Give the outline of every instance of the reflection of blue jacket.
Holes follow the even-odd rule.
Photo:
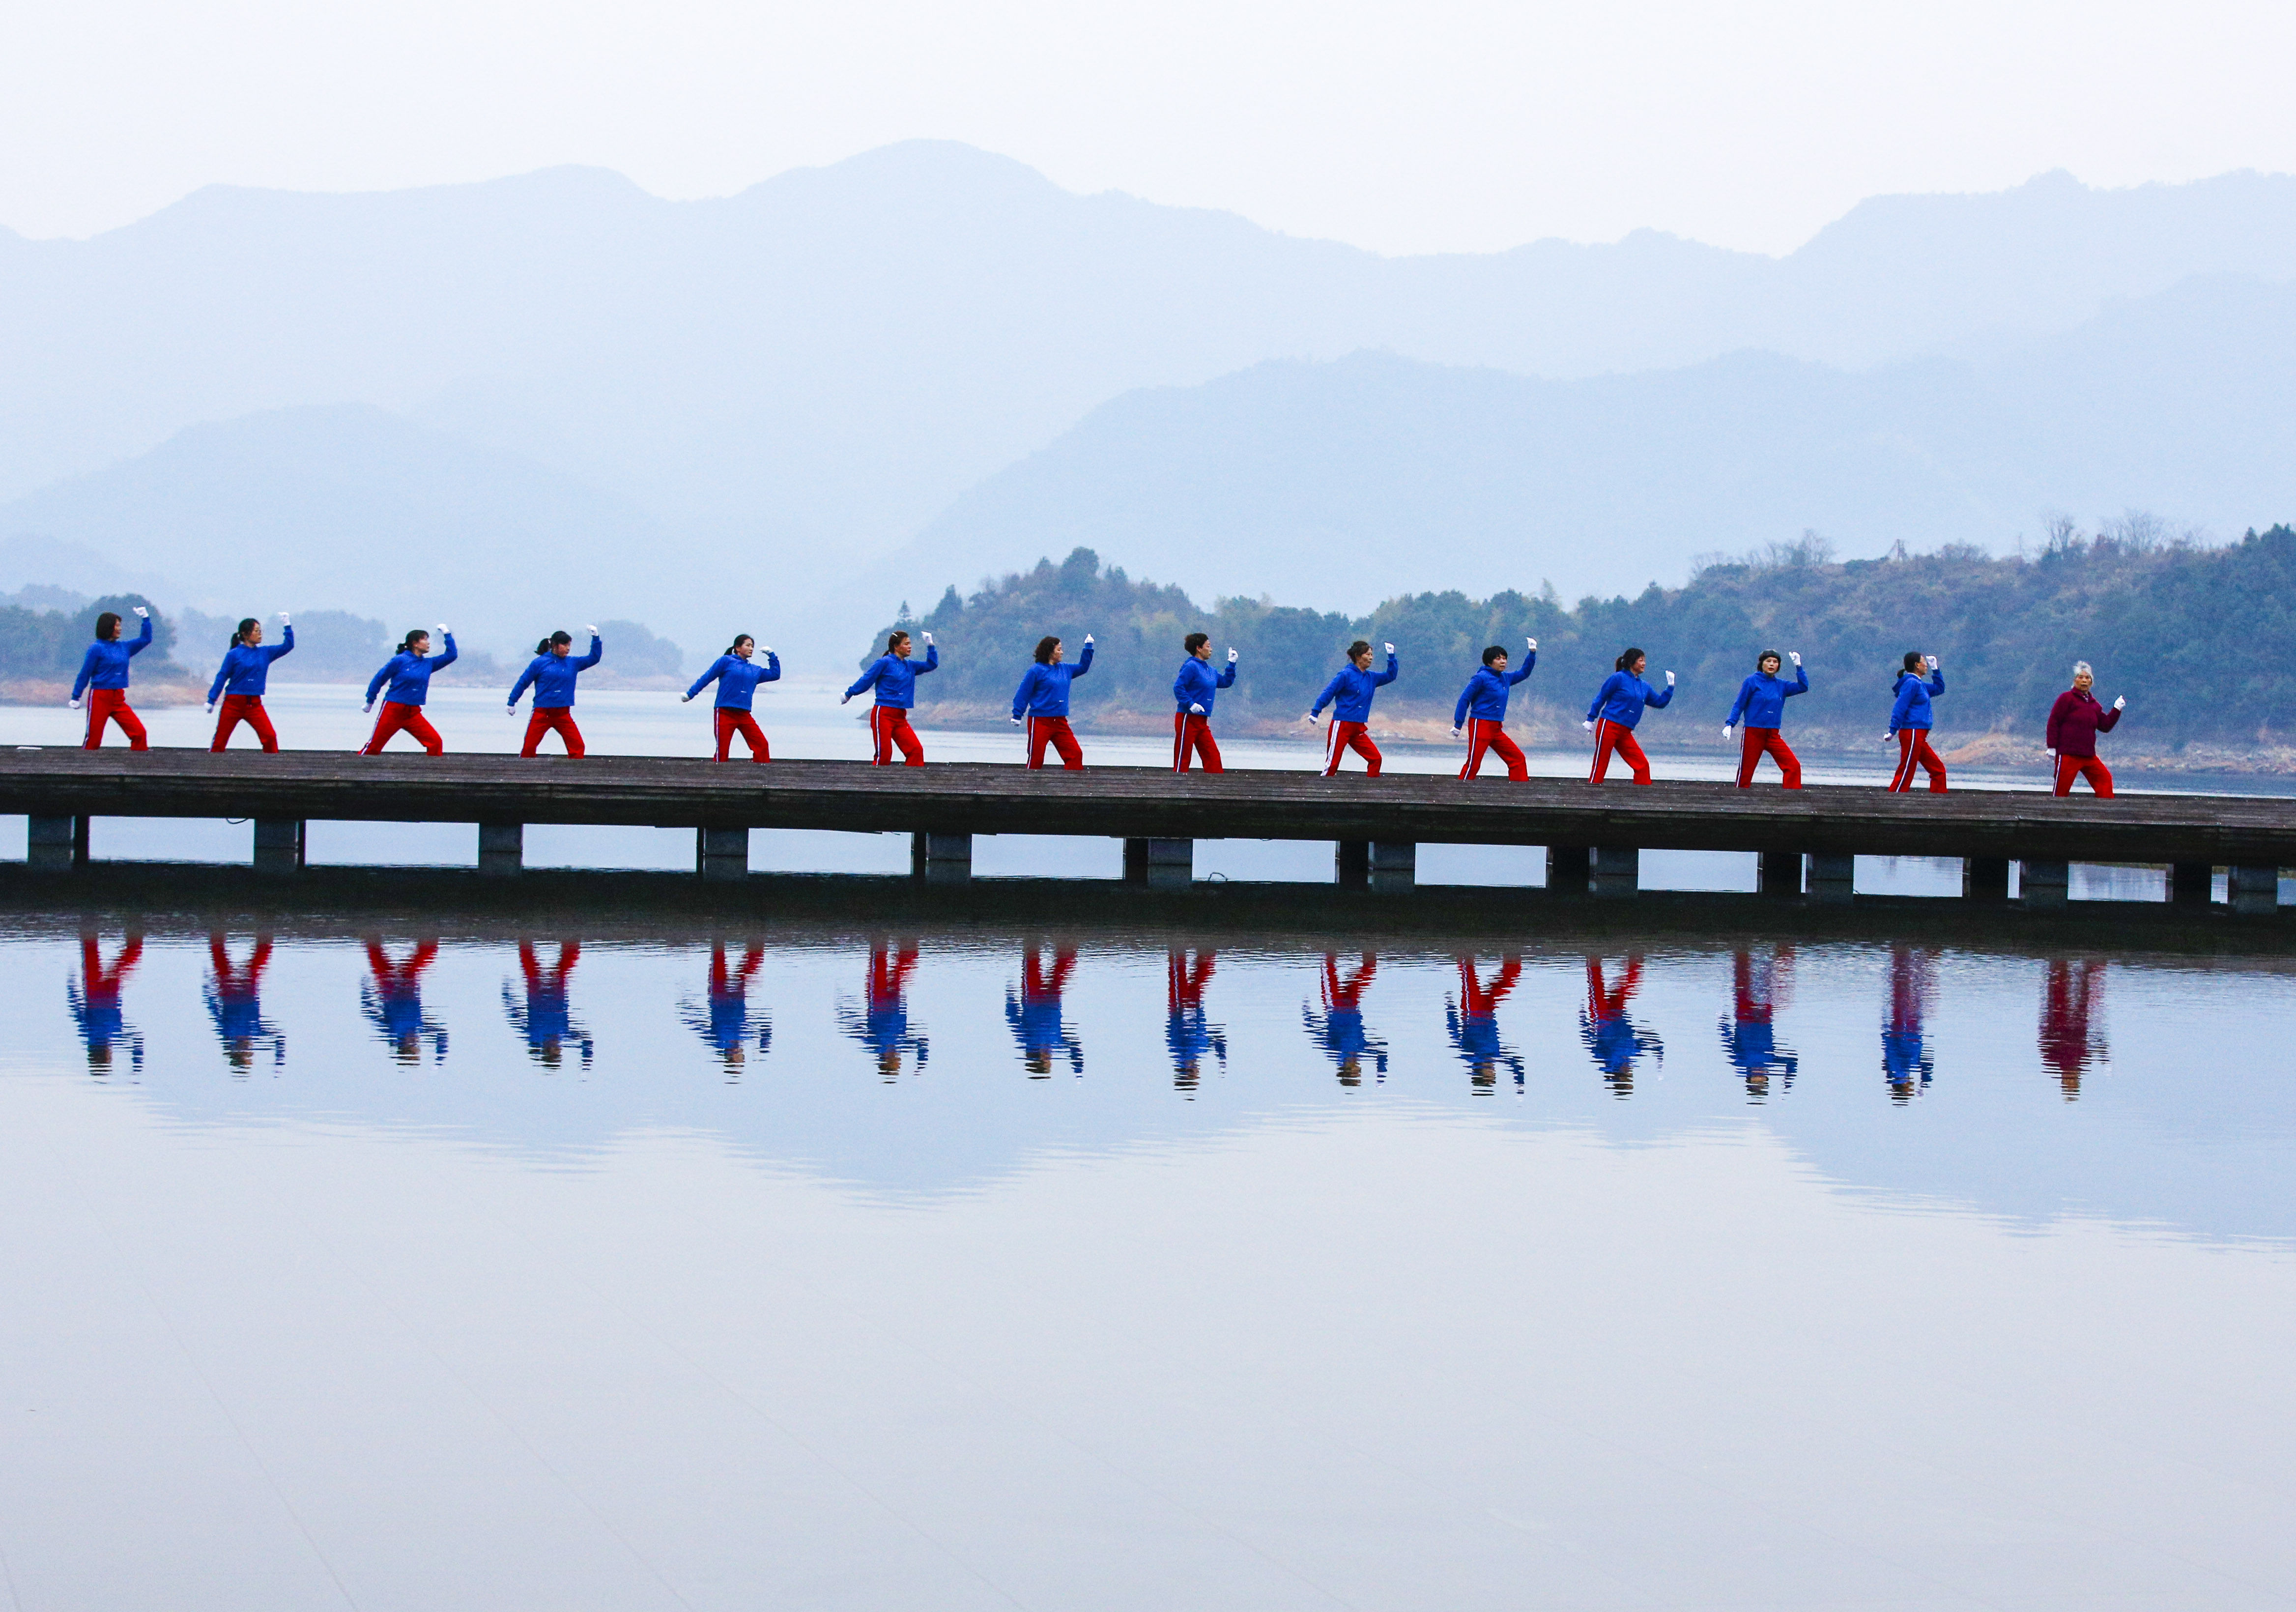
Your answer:
[[[1513,1073],[1519,1086],[1523,1082],[1526,1072],[1520,1057],[1503,1044],[1495,1016],[1465,1012],[1455,1004],[1447,1004],[1447,1024],[1452,1045],[1472,1072],[1485,1073],[1503,1065]]]
[[[1630,730],[1636,727],[1645,707],[1660,710],[1669,703],[1674,691],[1673,684],[1656,689],[1636,674],[1617,670],[1605,679],[1587,711],[1587,720],[1606,720]]]
[[[363,1016],[387,1044],[411,1051],[425,1038],[432,1040],[436,1058],[442,1063],[447,1049],[447,1032],[426,1013],[418,987],[393,985],[378,988],[370,983],[365,987]]]
[[[759,683],[779,679],[783,673],[777,655],[767,650],[763,664],[731,654],[721,655],[689,688],[686,698],[693,698],[714,679],[719,687],[713,704],[716,708],[750,711],[754,691]]]
[[[1882,1064],[1889,1084],[1902,1089],[1930,1082],[1934,1062],[1926,1047],[1924,1033],[1919,1029],[1884,1029],[1882,1032]]]
[[[753,1018],[744,993],[735,991],[710,992],[708,997],[705,1013],[689,1016],[689,1024],[720,1056],[745,1048],[753,1035],[759,1054],[769,1051],[772,1031],[770,1020],[761,1014]]]
[[[1303,1005],[1303,1020],[1308,1032],[1319,1048],[1341,1065],[1367,1057],[1374,1060],[1377,1072],[1383,1076],[1388,1068],[1387,1047],[1383,1040],[1368,1033],[1360,1008],[1335,1007],[1321,1011]]]
[[[121,999],[117,995],[98,993],[84,997],[76,984],[67,984],[69,1008],[90,1053],[108,1056],[112,1047],[125,1040],[129,1040],[134,1066],[139,1072],[143,1065],[143,1044],[140,1037],[130,1038],[126,1024]]]
[[[1219,1028],[1212,1024],[1201,1007],[1187,1007],[1168,1013],[1167,1045],[1177,1071],[1184,1072],[1199,1065],[1207,1053],[1216,1054],[1224,1065],[1226,1056],[1226,1040]]]
[[[223,694],[242,697],[260,697],[265,694],[270,663],[295,648],[292,625],[283,628],[283,641],[275,645],[233,645],[226,652],[206,698],[212,704]]]
[[[1237,674],[1236,662],[1227,662],[1222,671],[1216,675],[1209,663],[1189,654],[1182,662],[1172,687],[1178,712],[1186,713],[1193,704],[1201,704],[1207,718],[1213,711],[1217,691],[1233,686]]]
[[[1592,1016],[1581,1009],[1581,1036],[1599,1068],[1607,1075],[1630,1074],[1636,1057],[1650,1052],[1663,1053],[1662,1041],[1655,1032],[1641,1030],[1625,1015]]]
[[[89,688],[125,690],[130,684],[129,662],[153,640],[153,629],[151,617],[143,617],[140,635],[134,639],[93,642],[86,650],[70,696],[77,700]]]
[[[938,669],[938,646],[928,644],[924,663],[920,666],[913,661],[888,652],[873,663],[845,693],[850,698],[875,687],[875,704],[906,709],[914,708],[915,678]]]
[[[1907,728],[1928,730],[1932,727],[1931,699],[1945,691],[1941,670],[1932,671],[1927,682],[1912,672],[1899,671],[1895,687],[1895,701],[1890,724],[1890,733]]]
[[[508,695],[508,703],[514,705],[530,684],[534,690],[534,710],[570,708],[575,703],[578,673],[599,663],[603,652],[602,640],[594,634],[588,654],[583,657],[562,656],[547,652],[537,655],[522,671]]]
[[[1720,1032],[1724,1050],[1731,1064],[1742,1075],[1750,1078],[1780,1073],[1790,1082],[1798,1070],[1798,1057],[1790,1051],[1782,1051],[1775,1043],[1774,1024],[1767,1019],[1740,1018],[1721,1021]]]
[[[1032,663],[1023,676],[1014,695],[1011,713],[1013,717],[1064,718],[1069,714],[1070,686],[1073,679],[1087,673],[1093,663],[1095,645],[1086,641],[1076,663]]]
[[[1537,652],[1528,650],[1522,666],[1503,674],[1489,666],[1481,667],[1467,680],[1455,709],[1454,728],[1462,727],[1470,715],[1481,721],[1504,722],[1512,687],[1530,676],[1537,662]]]
[[[1005,1016],[1024,1055],[1049,1057],[1065,1051],[1073,1072],[1081,1074],[1084,1065],[1079,1038],[1063,1024],[1063,1003],[1058,996],[1031,997],[1007,989]]]
[[[1313,715],[1319,715],[1327,704],[1332,707],[1336,720],[1362,724],[1368,722],[1375,689],[1395,680],[1399,671],[1397,655],[1389,654],[1384,672],[1363,671],[1350,663],[1342,667],[1329,681],[1310,709]]]
[[[890,1004],[873,1006],[862,1014],[845,1007],[840,1009],[840,1018],[847,1033],[873,1050],[882,1061],[897,1058],[902,1051],[914,1051],[920,1068],[929,1060],[929,1045],[926,1036],[912,1032],[905,1000]]]
[[[1758,671],[1745,679],[1726,720],[1726,726],[1737,726],[1742,718],[1745,726],[1766,728],[1780,728],[1785,698],[1808,692],[1808,685],[1805,669],[1796,665],[1794,681],[1789,684],[1781,677]]]
[[[441,634],[446,648],[442,656],[418,656],[410,652],[402,650],[373,677],[366,689],[365,703],[373,703],[378,691],[389,685],[384,702],[422,707],[426,702],[430,675],[454,662],[459,656],[452,633]]]

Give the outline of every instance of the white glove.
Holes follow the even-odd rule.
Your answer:
[[[2124,695],[2116,698],[2113,706],[2114,711],[2124,710],[2127,703]]]
[[[592,637],[595,637],[599,636],[599,629],[595,624],[587,624],[585,629]]]
[[[1726,742],[1734,736],[1734,727],[1729,724],[1725,724],[1721,730]]]
[[[691,693],[681,697],[681,703],[691,703],[693,696]]]
[[[68,699],[68,707],[74,710],[82,709],[82,700],[78,697],[71,697]]]
[[[1316,725],[1321,721],[1319,713],[1311,710],[1303,720],[1310,725]]]
[[[1788,654],[1790,662],[1799,668],[1802,665],[1802,658],[1798,652],[1789,651]]]
[[[1396,650],[1393,642],[1383,643],[1383,652],[1390,656],[1395,655]]]
[[[769,646],[761,646],[759,651],[770,659],[775,655],[775,651]]]
[[[150,613],[147,607],[141,605],[132,606],[135,614],[140,618],[148,618]]]
[[[1191,713],[1200,715],[1206,714],[1205,707],[1199,703],[1192,703],[1189,709]]]
[[[849,693],[842,696],[840,700],[840,704],[849,703],[853,695]]]
[[[283,611],[278,613],[280,620],[283,625],[291,624],[289,612]]]
[[[1226,659],[1231,665],[1238,661],[1238,652],[1231,646],[1227,651]]]
[[[206,703],[205,708],[208,712],[212,713],[215,708],[215,703],[211,700]]]
[[[935,641],[931,632],[927,631],[922,634],[923,640],[928,646],[932,646]]]
[[[1595,725],[1593,720],[1589,720],[1582,722],[1582,727],[1588,732],[1593,732]]]
[[[1456,740],[1463,738],[1464,735],[1462,728],[1455,727],[1451,731],[1451,736]]]
[[[1538,640],[1534,637],[1528,637],[1527,642],[1529,649],[1534,653],[1538,650]]]
[[[1895,738],[1896,729],[1886,730],[1882,738],[1882,742],[1886,744]]]
[[[1091,645],[1095,641],[1093,634],[1088,632],[1084,641],[1087,645]]]
[[[1665,672],[1666,682],[1670,688],[1676,682],[1676,673],[1670,670]]]
[[[363,705],[363,712],[371,713],[373,708],[373,703],[370,700]]]
[[[1924,655],[1924,662],[1927,668],[1933,672],[1939,666],[1939,658],[1933,654]]]
[[[1016,716],[1009,718],[1013,725],[1019,726],[1024,725],[1023,718]]]
[[[443,638],[450,634],[450,629],[444,622],[438,624],[438,630]]]
[[[514,718],[517,714],[517,708],[514,703],[505,706],[506,715]]]

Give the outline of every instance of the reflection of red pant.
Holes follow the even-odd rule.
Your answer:
[[[1366,724],[1341,720],[1333,716],[1327,736],[1325,777],[1335,775],[1346,753],[1351,749],[1365,761],[1367,775],[1376,777],[1381,773],[1383,757],[1368,736]]]
[[[1639,747],[1631,729],[1606,718],[1598,718],[1595,727],[1596,747],[1590,773],[1590,782],[1598,784],[1604,781],[1613,753],[1629,766],[1635,785],[1649,785],[1652,781],[1646,758]]]
[[[107,722],[116,721],[128,740],[131,750],[142,751],[148,748],[145,728],[127,703],[126,689],[92,688],[86,692],[88,722],[84,747],[92,750],[100,747]]]
[[[724,761],[728,760],[732,739],[738,732],[749,746],[754,761],[762,763],[770,761],[769,746],[750,711],[718,706],[715,711],[716,761]]]
[[[536,756],[545,733],[554,731],[560,736],[568,757],[578,759],[586,755],[586,746],[569,707],[536,707],[532,709],[521,754],[529,758]]]
[[[1928,729],[1902,728],[1897,732],[1902,754],[1889,788],[1890,792],[1909,792],[1916,766],[1928,771],[1930,792],[1947,793],[1947,769],[1930,744]]]
[[[2085,777],[2097,798],[2112,799],[2114,793],[2112,775],[2101,760],[2094,756],[2076,757],[2060,753],[2056,759],[2054,793],[2060,797],[2070,795],[2076,777]]]
[[[1083,764],[1080,746],[1066,717],[1027,717],[1028,768],[1039,770],[1043,766],[1047,743],[1057,752],[1065,769],[1080,769]]]
[[[276,753],[279,749],[275,733],[258,695],[225,695],[220,703],[217,725],[210,748],[214,752],[225,751],[229,737],[240,721],[244,720],[255,734],[264,753]]]
[[[922,745],[911,728],[906,709],[879,703],[872,708],[871,718],[874,765],[890,765],[892,749],[898,744],[907,766],[923,766]]]
[[[428,754],[437,755],[443,752],[443,742],[426,719],[421,707],[405,703],[387,701],[382,704],[373,736],[361,754],[380,754],[388,742],[397,733],[403,730],[417,740]]]
[[[1783,776],[1783,787],[1789,789],[1801,788],[1801,771],[1797,756],[1784,742],[1778,728],[1747,726],[1742,728],[1742,760],[1736,780],[1738,787],[1750,788],[1762,754],[1767,753],[1775,761]]]
[[[1496,754],[1505,763],[1510,781],[1527,781],[1527,762],[1523,753],[1506,734],[1501,722],[1470,716],[1468,723],[1468,755],[1459,775],[1463,779],[1477,777],[1487,752]]]
[[[1220,753],[1210,727],[1208,715],[1176,711],[1174,720],[1174,769],[1177,773],[1187,771],[1192,756],[1207,773],[1224,772]]]

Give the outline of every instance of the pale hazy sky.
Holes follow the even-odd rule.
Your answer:
[[[1151,4],[812,0],[807,4],[570,0],[0,0],[0,222],[31,235],[86,234],[137,218],[210,181],[335,191],[485,178],[568,161],[611,167],[664,196],[722,195],[774,174],[917,136],[957,139],[1022,159],[1068,187],[1232,210],[1273,227],[1395,251],[1494,249],[1546,235],[1601,241],[1645,225],[1726,245],[1784,251],[1866,194],[2000,188],[2057,167],[2099,185],[2185,179],[2239,168],[2296,170],[2296,105],[2284,76],[2296,52],[2296,4],[2200,0],[1712,5],[1674,0],[1560,5],[1162,0]]]

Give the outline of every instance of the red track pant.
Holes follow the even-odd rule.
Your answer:
[[[767,741],[749,711],[718,706],[715,711],[716,761],[727,761],[733,738],[738,733],[748,744],[753,761],[760,763],[771,761]]]
[[[1742,728],[1742,761],[1735,783],[1742,788],[1751,787],[1759,762],[1765,753],[1774,759],[1782,775],[1783,787],[1790,789],[1801,788],[1801,771],[1798,759],[1776,728],[1748,726]]]
[[[256,736],[264,753],[276,753],[280,750],[275,733],[263,705],[261,697],[225,695],[219,706],[217,725],[210,747],[214,753],[225,750],[229,738],[238,724],[244,719]]]
[[[1044,765],[1045,752],[1048,744],[1058,753],[1064,769],[1079,769],[1083,767],[1081,749],[1066,717],[1038,717],[1031,715],[1025,719],[1028,746],[1028,768],[1039,770]]]
[[[873,765],[890,765],[892,749],[897,745],[903,754],[905,765],[921,767],[924,764],[922,746],[910,725],[907,710],[900,707],[880,704],[873,706],[870,719],[873,750]]]
[[[2112,775],[2101,760],[2094,756],[2075,757],[2060,753],[2056,759],[2054,793],[2060,797],[2070,795],[2076,777],[2085,777],[2097,798],[2112,799],[2114,793]]]
[[[1505,762],[1510,781],[1526,781],[1529,777],[1525,755],[1505,733],[1502,722],[1470,717],[1468,722],[1468,755],[1459,775],[1463,778],[1476,777],[1488,753],[1495,753]]]
[[[1947,793],[1948,786],[1946,768],[1929,743],[1929,734],[1927,729],[1902,728],[1897,733],[1902,754],[1889,787],[1890,792],[1909,792],[1916,767],[1928,770],[1929,788],[1931,793]]]
[[[586,754],[586,747],[570,707],[537,707],[532,709],[521,754],[529,758],[537,756],[541,740],[546,732],[558,732],[569,758],[579,759]]]
[[[1599,784],[1604,781],[1611,759],[1615,753],[1630,768],[1633,782],[1637,785],[1650,785],[1652,777],[1647,760],[1630,729],[1606,718],[1597,718],[1595,733],[1596,746],[1590,772],[1590,782]]]
[[[1336,775],[1346,753],[1351,749],[1365,760],[1367,776],[1376,777],[1381,774],[1383,758],[1374,744],[1368,738],[1366,724],[1338,720],[1335,716],[1329,725],[1327,736],[1325,777]]]
[[[87,691],[86,704],[88,720],[84,747],[91,750],[100,747],[107,722],[116,722],[127,736],[131,749],[138,751],[148,749],[146,729],[127,703],[127,690],[94,688]]]
[[[1219,751],[1210,727],[1208,716],[1177,711],[1174,719],[1174,770],[1179,772],[1188,771],[1192,756],[1205,772],[1220,773],[1224,770]]]
[[[403,703],[386,701],[381,706],[373,736],[361,754],[380,754],[388,742],[394,735],[403,730],[417,740],[428,754],[437,755],[443,753],[443,742],[426,719],[421,707]]]

